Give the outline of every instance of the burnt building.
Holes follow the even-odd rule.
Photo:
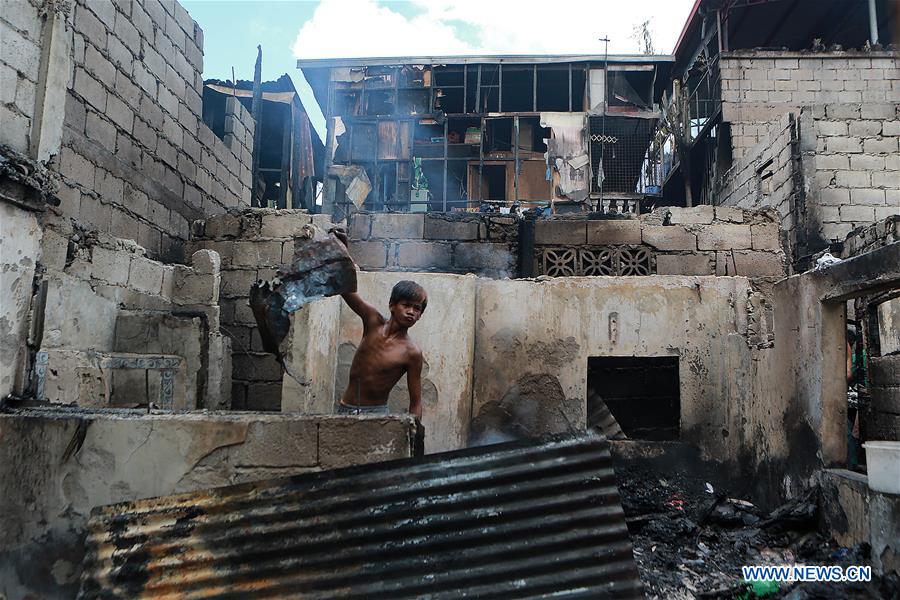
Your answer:
[[[673,59],[667,56],[498,56],[299,60],[299,64],[327,118],[326,175],[323,210],[342,216],[351,204],[359,209],[393,211],[506,211],[515,206],[581,210],[619,204],[619,209],[635,212],[640,200],[660,195],[661,150],[651,151],[651,140],[660,116],[659,104]]]
[[[257,165],[257,173],[251,174],[255,185],[252,205],[262,207],[313,209],[317,193],[321,190],[324,147],[289,76],[285,74],[276,81],[261,82],[262,105],[259,120],[260,136],[258,161],[251,161],[254,144],[252,132],[231,117],[234,102],[240,102],[248,112],[252,111],[253,81],[239,81],[235,85],[231,81],[205,80],[203,91],[203,120],[218,137],[237,139],[250,156],[245,157],[246,162]]]

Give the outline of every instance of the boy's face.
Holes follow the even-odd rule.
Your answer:
[[[407,328],[412,327],[421,317],[424,309],[422,304],[427,300],[427,296],[417,300],[401,300],[395,303],[389,305],[392,319],[401,325]]]

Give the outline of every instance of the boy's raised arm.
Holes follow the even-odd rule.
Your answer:
[[[367,328],[371,325],[376,325],[380,323],[381,316],[377,309],[366,301],[356,292],[352,292],[341,295],[344,300],[347,304],[363,321],[364,327]],[[335,227],[328,232],[333,235],[347,248],[349,248],[347,232],[343,228]]]

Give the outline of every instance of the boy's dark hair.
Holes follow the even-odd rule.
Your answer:
[[[408,280],[401,280],[393,287],[390,298],[389,304],[395,304],[401,301],[406,301],[421,302],[423,313],[427,305],[427,298],[424,288],[415,282]]]

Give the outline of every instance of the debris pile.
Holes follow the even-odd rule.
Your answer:
[[[647,598],[788,598],[795,600],[818,598],[900,598],[900,581],[895,575],[868,583],[758,583],[754,587],[743,580],[741,567],[759,565],[869,565],[869,548],[866,544],[853,548],[843,548],[819,530],[817,488],[768,513],[749,502],[720,493],[710,484],[674,476],[652,480],[619,475],[619,483],[623,506],[634,546],[634,552]]]

